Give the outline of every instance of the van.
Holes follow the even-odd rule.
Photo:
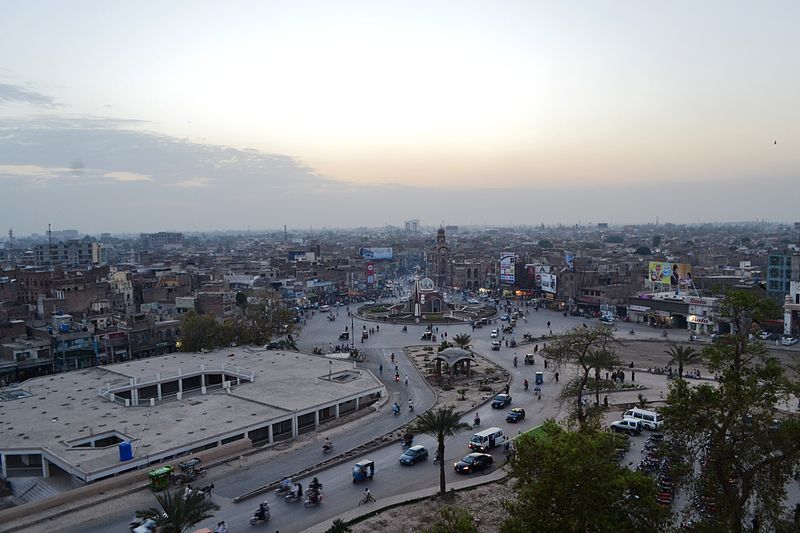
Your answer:
[[[641,421],[642,425],[647,429],[654,430],[660,429],[663,424],[663,416],[654,411],[650,411],[638,408],[634,408],[624,412],[623,418],[632,418]]]
[[[484,452],[496,446],[503,444],[506,439],[502,429],[495,427],[491,427],[473,435],[469,442],[468,447],[475,451]]]
[[[330,306],[328,305],[321,305],[319,309],[320,312],[329,312],[330,310]]]

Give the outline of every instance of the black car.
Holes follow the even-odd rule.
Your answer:
[[[526,414],[524,409],[520,408],[513,408],[508,412],[506,419],[507,422],[515,423],[524,420]]]
[[[492,408],[501,409],[507,407],[512,401],[512,397],[508,394],[498,394],[493,400],[491,404]]]
[[[483,453],[472,453],[462,457],[459,461],[454,464],[454,470],[458,473],[467,474],[484,470],[493,464],[493,458],[491,455]]]
[[[407,449],[399,458],[399,462],[404,465],[412,465],[419,461],[428,460],[428,453],[427,449],[423,446],[419,445],[415,445]]]

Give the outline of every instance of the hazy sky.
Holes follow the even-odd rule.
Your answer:
[[[623,222],[766,219],[795,220],[800,163],[800,1],[687,1],[481,2],[201,1],[1,1],[0,8],[0,223],[22,232],[42,230],[48,222],[85,231],[175,229],[400,224],[404,218],[420,218],[424,224],[545,223],[599,220]]]

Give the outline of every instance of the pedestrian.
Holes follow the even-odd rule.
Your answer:
[[[631,382],[634,382],[635,380],[635,371],[633,370],[631,370]]]
[[[505,387],[505,394],[509,394],[510,389],[510,385],[508,384],[506,384]]]
[[[609,380],[609,372],[606,372],[605,375],[606,382],[607,381]]]
[[[552,329],[549,329],[549,333],[552,337],[553,333]]]
[[[405,385],[408,386],[409,378],[407,374],[406,373],[404,380]]]
[[[548,367],[548,361],[545,357],[544,362],[544,366],[546,370]]]
[[[538,353],[539,348],[537,343],[534,348],[534,352],[535,354]]]
[[[379,373],[382,374],[383,370],[383,365],[384,364],[380,363],[379,368]]]
[[[547,323],[547,327],[549,328],[551,327],[551,323],[549,320]]]
[[[554,376],[555,378],[556,383],[558,383],[559,379],[559,373],[560,372],[556,371]]]
[[[399,373],[399,364],[395,364],[395,369],[396,373]]]
[[[603,401],[604,407],[607,408],[608,408],[608,399],[607,395],[605,395]]]

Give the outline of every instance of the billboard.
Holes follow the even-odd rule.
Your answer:
[[[371,260],[391,260],[393,257],[393,248],[389,247],[388,248],[384,247],[385,248],[360,248],[359,252],[360,256],[364,259]]]
[[[654,283],[660,283],[664,285],[675,286],[691,282],[691,265],[684,263],[660,262],[649,262],[648,275],[649,280]]]
[[[541,276],[541,285],[542,291],[554,294],[557,292],[557,278],[555,274],[543,273]]]
[[[565,263],[568,268],[569,272],[574,272],[574,262],[575,256],[573,253],[569,252],[565,252]]]
[[[509,284],[513,285],[515,282],[516,254],[512,252],[502,252],[500,258],[500,284]]]
[[[541,274],[549,274],[551,271],[551,265],[533,264],[526,264],[525,266],[527,278],[530,281],[531,287],[541,287]]]

